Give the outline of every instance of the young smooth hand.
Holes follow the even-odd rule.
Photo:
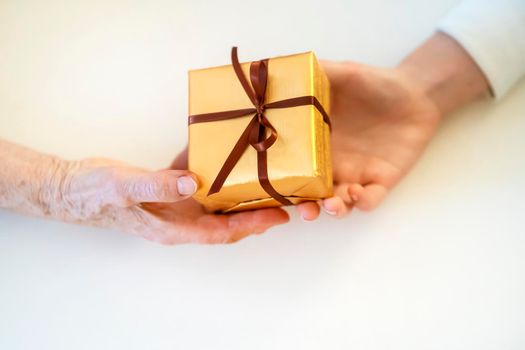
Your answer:
[[[418,159],[435,132],[442,116],[488,92],[488,84],[482,72],[465,50],[451,38],[442,33],[436,33],[395,68],[387,69],[373,67],[351,62],[324,62],[323,65],[331,84],[332,151],[333,157],[334,196],[318,203],[306,202],[296,208],[305,220],[313,220],[318,216],[321,206],[331,215],[342,216],[354,207],[368,212],[378,206],[392,188],[403,178]]]
[[[332,94],[331,116],[332,120],[332,141],[334,188],[334,197],[326,199],[320,204],[328,213],[337,216],[342,216],[354,206],[365,211],[375,209],[391,188],[405,175],[421,154],[434,132],[440,120],[440,112],[434,103],[407,77],[401,72],[394,69],[385,69],[372,67],[350,62],[339,63],[333,62],[324,62],[324,68],[331,82]],[[319,203],[309,202],[298,206],[299,214],[307,220],[315,219],[319,214]]]

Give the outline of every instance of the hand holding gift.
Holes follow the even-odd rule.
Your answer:
[[[323,66],[330,80],[332,89],[332,140],[335,188],[335,196],[319,203],[332,215],[342,216],[354,207],[366,211],[376,208],[395,185],[404,177],[419,158],[436,130],[444,115],[488,93],[489,85],[481,70],[464,49],[452,38],[442,33],[437,33],[394,68],[379,68],[351,62],[324,62]],[[298,207],[300,214],[307,219],[315,219],[319,214],[319,205],[315,203],[306,203]]]
[[[196,173],[187,172],[187,153],[183,152],[173,165],[174,171],[167,170],[152,172],[105,159],[89,159],[82,161],[66,161],[0,140],[0,206],[19,212],[72,222],[118,229],[164,243],[201,242],[208,243],[232,242],[288,220],[288,214],[280,208],[259,209],[230,214],[210,214],[197,200],[211,211],[236,211],[294,203],[304,220],[314,220],[323,206],[330,215],[341,216],[354,206],[363,210],[374,209],[417,160],[432,136],[443,115],[489,92],[488,82],[474,61],[459,44],[446,35],[437,33],[394,69],[376,68],[349,62],[325,62],[324,66],[331,83],[333,167],[334,193],[332,197],[330,142],[328,81],[311,52],[245,64],[190,72],[190,169]],[[190,176],[200,178],[200,186],[193,200],[184,183]]]
[[[146,239],[164,244],[199,243],[229,243],[237,241],[251,234],[264,232],[268,228],[288,221],[288,214],[279,207],[225,215],[208,214],[191,196],[199,186],[197,176],[187,170],[187,159],[185,151],[173,162],[172,169],[149,171],[117,161],[101,158],[91,158],[71,161],[38,152],[4,141],[0,140],[0,207],[5,208],[29,215],[50,218],[72,223],[113,229],[140,236]]]

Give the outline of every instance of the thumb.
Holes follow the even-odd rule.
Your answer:
[[[126,202],[138,203],[145,202],[176,202],[187,198],[194,194],[198,187],[198,183],[195,175],[189,171],[181,170],[164,170],[153,172],[139,170],[135,172],[126,172],[124,176],[120,179],[120,183],[118,187],[119,194],[124,198]]]

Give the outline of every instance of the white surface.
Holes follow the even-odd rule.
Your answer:
[[[313,224],[294,219],[290,224],[230,246],[159,246],[124,234],[26,218],[0,211],[0,349],[448,349],[522,349],[525,345],[525,226],[524,222],[525,174],[525,87],[522,83],[498,105],[482,102],[458,113],[445,123],[419,164],[378,210],[368,215],[357,213],[340,222],[324,217]],[[314,49],[319,57],[356,60],[391,66],[432,32],[434,25],[456,1],[325,1],[325,5],[304,1],[230,2],[220,6],[204,0],[186,4],[169,1],[49,1],[0,0],[0,137],[70,158],[103,155],[150,167],[163,167],[186,142],[186,70],[228,62],[229,46],[237,43],[243,60]]]

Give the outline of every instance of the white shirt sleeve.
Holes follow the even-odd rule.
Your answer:
[[[485,75],[490,84],[494,97],[498,99],[505,95],[510,89],[525,73],[525,0],[465,0],[451,10],[449,14],[439,23],[438,29],[452,37],[461,44],[477,63]]]

